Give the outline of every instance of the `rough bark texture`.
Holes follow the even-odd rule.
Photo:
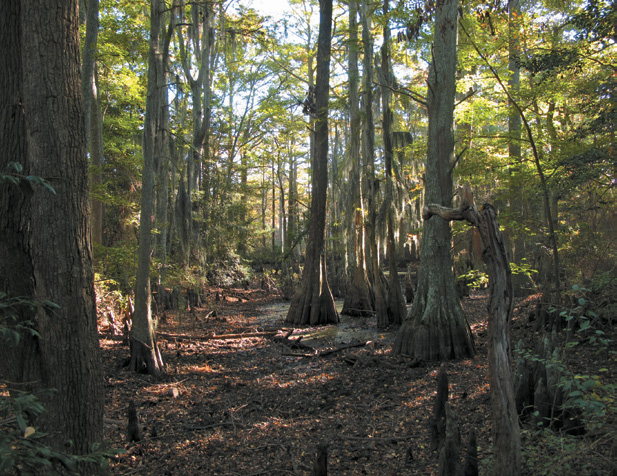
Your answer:
[[[483,242],[483,258],[488,268],[490,284],[488,341],[489,378],[491,389],[490,395],[493,416],[494,450],[495,460],[492,473],[496,475],[515,476],[520,474],[521,467],[520,442],[520,431],[514,395],[513,381],[511,369],[511,356],[509,326],[513,310],[513,291],[510,267],[503,239],[497,223],[495,209],[486,203],[480,212],[468,203],[464,203],[459,209],[450,209],[433,203],[425,208],[424,217],[426,221],[433,215],[439,215],[444,221],[455,220],[466,220],[478,228]]]
[[[365,261],[364,248],[364,212],[360,179],[360,119],[358,89],[358,45],[357,0],[351,0],[349,6],[350,37],[349,42],[349,65],[350,151],[351,170],[350,179],[351,206],[347,214],[350,232],[353,237],[352,251],[350,261],[353,268],[350,284],[345,296],[342,314],[357,316],[370,316],[374,313]]]
[[[409,355],[424,360],[445,360],[469,357],[474,354],[473,338],[458,299],[455,284],[451,251],[451,232],[449,223],[439,220],[430,220],[424,226],[418,284],[414,303],[395,340],[394,349],[396,353]],[[426,167],[426,202],[449,205],[452,197],[452,182],[451,169],[454,159],[453,117],[455,89],[457,23],[458,0],[446,0],[437,3],[433,54],[428,81],[429,128],[428,133],[428,155]]]
[[[145,369],[150,375],[159,375],[163,369],[163,362],[156,343],[156,324],[151,311],[150,260],[152,238],[151,233],[154,209],[153,205],[154,201],[155,170],[154,161],[155,138],[157,133],[156,121],[157,113],[160,108],[160,95],[159,91],[160,83],[163,78],[162,69],[162,59],[159,49],[159,34],[161,26],[161,9],[162,5],[160,0],[151,0],[151,7],[150,48],[149,52],[148,85],[144,126],[144,163],[142,177],[142,192],[138,260],[138,267],[135,288],[135,308],[131,331],[131,357],[130,366],[131,370],[138,371]]]
[[[77,0],[46,0],[23,2],[5,0],[0,3],[0,158],[0,171],[7,172],[9,162],[22,163],[24,179],[28,175],[46,178],[54,189],[55,194],[40,186],[31,186],[22,178],[21,187],[3,183],[0,188],[0,291],[11,296],[25,296],[40,302],[51,301],[59,307],[39,306],[34,314],[22,309],[20,317],[33,320],[41,338],[24,337],[17,348],[0,346],[0,374],[19,390],[58,389],[41,400],[47,410],[35,424],[41,431],[51,433],[49,444],[66,452],[66,442],[73,440],[71,451],[82,454],[90,451],[93,443],[103,441],[103,397],[91,260],[87,168],[84,114],[80,83],[80,62]]]
[[[393,113],[390,106],[391,98],[391,88],[394,82],[394,78],[391,66],[390,47],[391,36],[388,22],[389,8],[389,0],[384,0],[383,13],[386,22],[384,28],[384,41],[382,47],[382,63],[381,67],[384,85],[382,89],[383,117],[383,134],[386,180],[386,191],[384,203],[386,210],[386,219],[387,233],[386,242],[389,273],[388,277],[387,316],[377,316],[377,323],[379,327],[386,327],[391,324],[400,325],[405,317],[406,307],[398,274],[396,246],[394,234],[394,205],[393,148],[392,131]]]
[[[315,93],[316,107],[315,136],[315,151],[313,165],[311,211],[307,252],[301,287],[298,293],[293,297],[285,322],[303,325],[308,324],[312,325],[334,323],[338,323],[339,319],[327,279],[325,249],[325,235],[328,174],[328,115],[329,83],[332,19],[332,0],[320,0],[320,26],[318,38],[317,73]]]

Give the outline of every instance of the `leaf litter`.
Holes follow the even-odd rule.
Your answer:
[[[341,316],[342,339],[335,328],[293,328],[283,322],[287,305],[279,296],[260,291],[225,289],[226,300],[210,300],[203,309],[194,309],[189,312],[168,312],[159,326],[159,343],[168,372],[162,379],[131,372],[123,365],[130,354],[127,345],[102,333],[101,345],[106,376],[106,441],[112,447],[126,450],[111,464],[113,474],[238,476],[279,475],[310,476],[319,446],[327,446],[329,475],[438,475],[437,454],[432,451],[428,424],[437,388],[438,362],[417,362],[391,353],[390,345],[398,329],[377,329],[376,319]],[[492,442],[486,343],[487,294],[476,294],[462,301],[474,335],[477,351],[475,358],[447,363],[451,407],[458,418],[464,445],[472,428],[476,431],[479,460],[490,460]],[[134,400],[144,435],[141,441],[127,443],[127,407]],[[526,306],[520,306],[512,327],[513,340],[530,337]],[[211,295],[224,293],[220,290],[210,290]],[[586,363],[596,365],[592,357]]]

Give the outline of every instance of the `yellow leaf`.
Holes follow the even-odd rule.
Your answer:
[[[35,433],[35,429],[33,427],[29,426],[25,429],[24,437],[27,438]]]

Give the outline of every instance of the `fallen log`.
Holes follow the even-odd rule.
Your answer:
[[[232,340],[245,338],[264,337],[271,337],[276,335],[277,331],[269,331],[265,332],[254,332],[235,334],[223,334],[219,335],[213,334],[205,336],[193,335],[173,334],[157,332],[158,336],[166,339],[206,341],[213,340]]]

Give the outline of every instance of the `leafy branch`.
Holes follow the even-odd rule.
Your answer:
[[[39,176],[27,175],[23,175],[23,165],[17,162],[9,162],[8,166],[14,170],[14,172],[8,172],[0,174],[0,184],[7,182],[19,186],[26,195],[31,195],[33,192],[32,185],[41,185],[55,195],[56,193],[54,189],[47,180]]]

